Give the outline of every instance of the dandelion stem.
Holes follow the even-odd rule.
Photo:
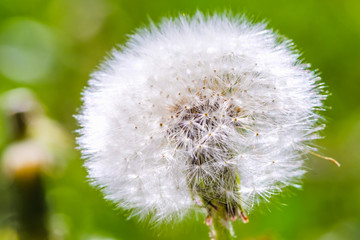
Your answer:
[[[211,228],[210,231],[210,235],[212,240],[233,240],[234,238],[233,234],[231,233],[230,226],[231,223],[227,221],[227,223],[224,219],[224,216],[222,216],[226,213],[223,211],[214,211],[213,215],[212,216],[213,220],[212,221],[212,226],[208,226]]]

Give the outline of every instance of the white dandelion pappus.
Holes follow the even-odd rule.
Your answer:
[[[303,156],[306,151],[317,150],[309,145],[309,141],[319,138],[318,132],[325,127],[318,122],[322,119],[318,114],[325,96],[322,92],[318,76],[299,60],[299,54],[293,50],[292,42],[288,40],[279,41],[279,36],[263,24],[254,24],[242,17],[215,14],[209,17],[199,13],[192,17],[182,16],[175,19],[165,19],[158,27],[153,24],[150,28],[138,30],[121,50],[114,50],[111,57],[94,73],[84,94],[84,106],[78,118],[81,126],[78,142],[83,154],[87,159],[85,165],[94,184],[102,187],[106,197],[126,209],[133,209],[141,218],[152,213],[158,221],[168,220],[175,216],[182,216],[189,210],[200,204],[210,213],[222,208],[225,220],[240,217],[247,221],[245,213],[249,211],[262,200],[267,200],[286,186],[300,187],[299,181],[305,172],[303,168]]]

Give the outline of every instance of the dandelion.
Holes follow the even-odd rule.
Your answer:
[[[183,216],[195,207],[207,213],[206,222],[213,230],[212,237],[220,239],[221,231],[231,228],[230,221],[239,218],[247,222],[247,214],[262,201],[268,201],[273,194],[279,193],[287,186],[300,187],[300,180],[304,173],[303,163],[305,153],[317,151],[311,144],[312,140],[319,138],[318,132],[324,128],[319,111],[323,110],[322,103],[325,98],[319,76],[310,69],[310,65],[302,63],[290,40],[284,39],[261,23],[255,24],[242,17],[215,14],[207,17],[199,12],[192,17],[181,15],[177,18],[164,19],[160,25],[138,30],[121,50],[114,50],[110,58],[93,75],[83,97],[84,105],[78,119],[81,126],[78,142],[86,161],[85,165],[94,184],[102,188],[106,197],[126,209],[130,209],[141,218],[150,214],[158,221],[164,221]]]

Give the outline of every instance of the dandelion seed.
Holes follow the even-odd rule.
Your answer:
[[[94,184],[102,187],[106,197],[126,209],[133,209],[138,216],[143,217],[151,213],[160,221],[183,215],[193,208],[203,208],[207,213],[206,223],[210,225],[217,220],[216,213],[221,212],[221,220],[227,222],[238,218],[248,222],[247,214],[260,202],[265,201],[285,187],[290,186],[298,187],[304,173],[302,156],[308,152],[317,151],[308,142],[319,137],[318,132],[325,127],[319,124],[324,96],[319,85],[319,77],[299,60],[299,54],[293,50],[292,42],[288,40],[279,42],[277,34],[262,24],[249,23],[245,18],[220,15],[205,16],[199,12],[194,17],[180,16],[175,19],[165,19],[160,25],[137,31],[121,51],[114,50],[111,58],[104,63],[99,71],[94,73],[84,94],[84,106],[78,118],[81,126],[78,142],[86,161],[85,165]]]

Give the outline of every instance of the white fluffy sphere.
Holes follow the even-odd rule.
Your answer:
[[[78,143],[86,160],[85,165],[94,184],[101,186],[107,197],[126,209],[134,209],[141,217],[153,212],[157,220],[168,219],[175,215],[181,215],[198,204],[207,208],[223,206],[229,218],[239,216],[239,212],[249,211],[262,199],[266,199],[286,186],[299,186],[299,181],[305,172],[303,168],[303,154],[310,150],[309,141],[318,138],[317,132],[324,128],[319,123],[318,111],[322,109],[322,102],[325,97],[321,92],[318,76],[299,60],[299,54],[293,50],[291,40],[280,40],[279,36],[263,24],[253,24],[244,18],[216,14],[208,16],[198,13],[192,17],[181,16],[175,19],[165,19],[157,26],[138,30],[121,50],[115,50],[110,58],[94,73],[84,94],[84,106],[78,118],[81,126]]]

